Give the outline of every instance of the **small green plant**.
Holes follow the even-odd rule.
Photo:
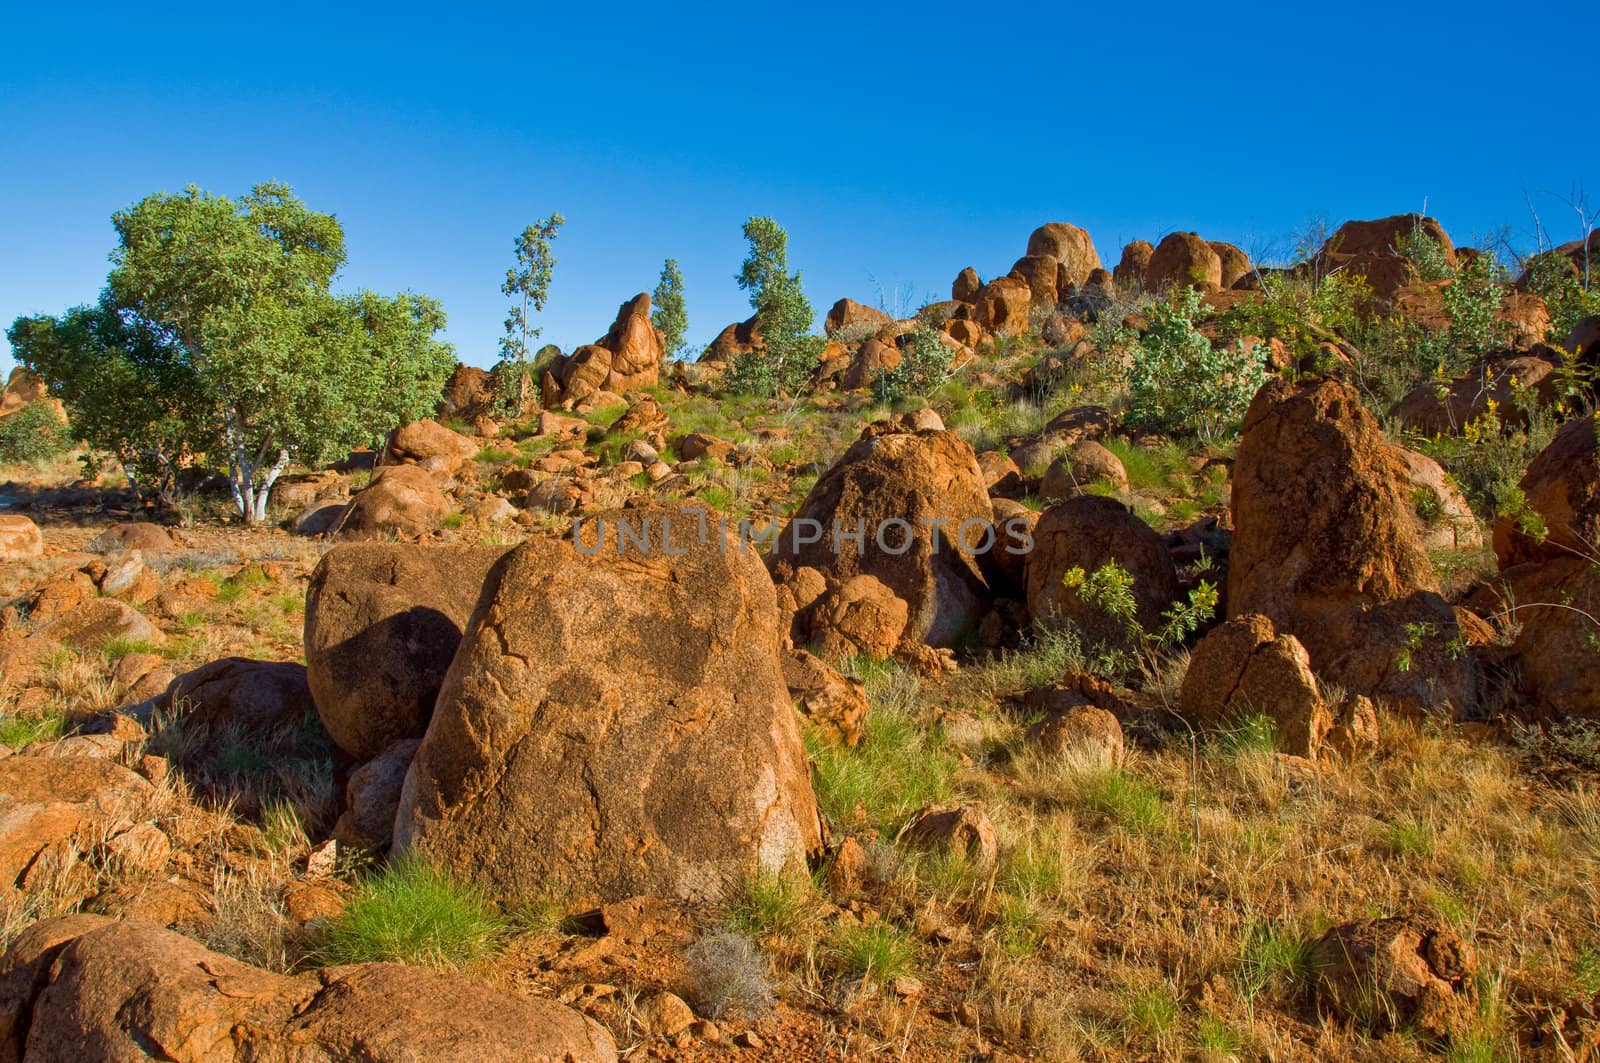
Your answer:
[[[1088,810],[1107,818],[1134,834],[1153,834],[1159,832],[1168,822],[1168,805],[1161,793],[1143,780],[1120,768],[1107,768],[1087,773],[1080,779],[1077,789],[1078,798]]]
[[[1414,816],[1402,816],[1382,825],[1380,839],[1384,847],[1394,856],[1409,859],[1422,859],[1432,854],[1435,843],[1435,833],[1430,825]]]
[[[479,889],[458,881],[410,853],[360,883],[342,913],[328,925],[319,957],[327,965],[390,961],[444,968],[460,967],[486,959],[500,948],[506,926],[490,900]]]
[[[811,892],[810,879],[798,874],[781,874],[764,870],[747,879],[730,908],[729,915],[732,927],[754,937],[783,933],[795,927],[802,920]]]
[[[1600,315],[1600,288],[1584,286],[1582,278],[1565,256],[1553,251],[1533,257],[1528,266],[1528,290],[1544,298],[1550,317],[1549,340],[1562,344],[1579,321],[1586,317]]]
[[[33,402],[0,420],[0,464],[24,463],[47,460],[61,454],[72,445],[71,432],[50,402]]]
[[[1128,375],[1129,398],[1125,422],[1133,428],[1213,440],[1234,434],[1252,397],[1266,381],[1265,358],[1258,346],[1247,349],[1240,343],[1217,349],[1193,324],[1200,313],[1202,295],[1195,288],[1177,286],[1167,301],[1157,304],[1151,312],[1150,327],[1133,348]]]
[[[1306,985],[1314,974],[1310,940],[1292,928],[1257,920],[1247,926],[1240,959],[1240,988],[1247,1000],[1253,1001],[1262,995],[1281,996],[1292,993]]]
[[[1147,631],[1138,618],[1138,607],[1134,592],[1134,576],[1112,559],[1090,573],[1079,567],[1070,568],[1062,577],[1063,586],[1074,593],[1083,601],[1097,608],[1123,628],[1126,637],[1122,645],[1102,647],[1103,662],[1111,672],[1126,673],[1141,668],[1150,676],[1159,673],[1160,655],[1179,646],[1214,616],[1219,599],[1217,586],[1208,581],[1201,580],[1184,601],[1175,603],[1163,613],[1160,626]]]
[[[846,926],[839,931],[833,940],[833,951],[842,973],[871,983],[882,984],[909,972],[916,953],[915,941],[906,931],[890,923],[880,922],[865,926]]]
[[[1140,1033],[1159,1043],[1164,1041],[1175,1031],[1181,1012],[1181,1005],[1174,990],[1166,982],[1157,982],[1127,991],[1123,997],[1123,1008],[1130,1031]]]
[[[64,718],[58,715],[23,717],[7,713],[0,715],[0,744],[15,750],[20,749],[34,742],[50,741],[60,737],[64,729]]]

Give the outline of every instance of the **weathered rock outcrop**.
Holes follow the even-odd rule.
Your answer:
[[[572,404],[602,391],[617,393],[654,386],[657,382],[666,351],[661,334],[651,323],[651,300],[649,294],[641,293],[622,305],[615,322],[607,334],[595,343],[578,348],[572,355],[558,358],[547,374],[547,383],[554,383],[554,403]]]
[[[415,465],[394,465],[378,469],[367,486],[354,494],[334,533],[344,539],[367,539],[394,536],[416,539],[435,531],[450,511],[450,504],[433,479],[424,469]]]
[[[472,459],[479,449],[475,442],[429,418],[398,427],[389,433],[380,458],[380,465],[416,465],[433,475],[443,477],[454,476],[464,464]]]

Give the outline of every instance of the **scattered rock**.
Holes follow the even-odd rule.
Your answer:
[[[1443,1039],[1469,1025],[1475,1016],[1477,962],[1472,948],[1450,930],[1399,916],[1344,924],[1330,929],[1311,947],[1310,964],[1316,973],[1315,990],[1319,1004],[1340,1017],[1376,1024],[1380,1030],[1411,1028],[1429,1038]]]
[[[1314,760],[1333,722],[1311,671],[1309,655],[1293,635],[1278,635],[1270,619],[1256,614],[1244,614],[1214,628],[1195,645],[1180,691],[1179,706],[1185,717],[1199,726],[1212,729],[1231,727],[1252,716],[1263,715],[1272,720],[1279,751]]]
[[[379,466],[416,465],[435,477],[452,477],[475,456],[479,449],[476,443],[431,419],[425,419],[393,429],[388,436],[378,462]]]
[[[1148,291],[1158,292],[1180,285],[1196,287],[1210,292],[1223,288],[1223,269],[1221,259],[1213,247],[1194,233],[1175,232],[1167,235],[1154,249],[1145,268],[1144,286]]]
[[[333,829],[333,838],[347,845],[382,852],[389,848],[406,775],[421,739],[404,739],[394,743],[378,755],[353,771],[345,785],[345,809]]]
[[[177,548],[169,533],[160,526],[146,521],[115,525],[98,535],[87,544],[86,549],[95,553],[111,553],[119,551],[138,550],[147,555],[170,551]]]
[[[847,677],[816,656],[803,649],[784,654],[783,675],[790,694],[807,717],[835,733],[844,746],[853,747],[859,742],[868,706],[864,685],[860,680]]]
[[[998,854],[998,845],[993,824],[982,810],[969,806],[933,806],[918,813],[904,831],[904,838],[913,845],[960,854],[979,866],[987,867],[993,864]]]
[[[1544,536],[1541,541],[1519,529],[1517,516],[1498,517],[1493,532],[1494,549],[1503,569],[1527,561],[1577,557],[1595,558],[1600,542],[1600,425],[1593,414],[1564,424],[1547,447],[1529,465],[1519,484],[1527,507],[1543,527]]]
[[[1046,755],[1065,757],[1079,763],[1112,766],[1119,764],[1124,756],[1124,736],[1122,726],[1115,715],[1104,709],[1087,705],[1080,705],[1066,708],[1029,727],[1026,738]]]
[[[15,561],[41,556],[43,552],[43,538],[37,526],[26,516],[14,514],[0,514],[0,560]]]
[[[66,842],[75,832],[95,824],[109,835],[120,822],[125,830],[129,819],[151,793],[149,782],[104,757],[63,756],[59,757],[10,756],[0,760],[0,884],[20,886],[42,853]]]
[[[1119,493],[1126,493],[1130,485],[1122,461],[1111,451],[1094,440],[1081,440],[1051,463],[1040,483],[1039,492],[1041,498],[1055,500],[1071,499],[1085,493],[1090,485],[1103,482]]]

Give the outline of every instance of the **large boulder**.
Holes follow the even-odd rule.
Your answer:
[[[1443,385],[1431,380],[1419,383],[1395,404],[1390,413],[1404,428],[1423,436],[1456,434],[1485,415],[1493,403],[1496,417],[1504,424],[1517,425],[1527,422],[1520,393],[1531,392],[1540,405],[1550,405],[1562,398],[1559,384],[1564,357],[1552,348],[1538,348],[1527,354],[1498,355],[1489,357],[1459,377]]]
[[[813,487],[772,550],[771,565],[781,583],[799,568],[810,567],[840,584],[859,573],[874,576],[909,606],[904,638],[938,647],[951,647],[986,611],[989,594],[977,557],[994,515],[972,447],[954,433],[946,430],[906,430],[871,425]]]
[[[1032,528],[1033,548],[1026,558],[1025,572],[1028,608],[1036,623],[1048,625],[1068,621],[1095,641],[1110,645],[1123,645],[1129,636],[1123,621],[1107,614],[1100,604],[1085,599],[1064,581],[1073,568],[1089,575],[1113,561],[1132,577],[1137,622],[1149,631],[1159,626],[1162,613],[1178,598],[1180,590],[1176,570],[1160,536],[1119,501],[1101,496],[1081,495],[1047,509]]]
[[[344,539],[366,539],[396,537],[417,539],[436,531],[450,511],[450,503],[431,476],[421,467],[413,465],[395,465],[378,469],[367,486],[353,496],[340,521],[336,534]]]
[[[1305,645],[1317,674],[1353,692],[1421,708],[1468,707],[1476,694],[1476,676],[1470,656],[1460,651],[1459,628],[1454,612],[1439,594],[1436,576],[1408,515],[1409,473],[1352,387],[1330,380],[1312,380],[1297,384],[1275,380],[1259,390],[1247,413],[1235,462],[1232,492],[1233,524],[1227,601],[1230,618],[1258,612]]]
[[[1414,234],[1429,237],[1440,246],[1443,263],[1452,268],[1457,265],[1457,256],[1449,236],[1436,220],[1415,213],[1372,220],[1346,222],[1327,240],[1318,255],[1319,271],[1323,276],[1337,269],[1363,279],[1371,287],[1380,309],[1392,307],[1402,292],[1410,290],[1420,278],[1418,271],[1401,249],[1404,240]]]
[[[575,403],[603,391],[620,394],[626,391],[651,387],[658,383],[660,370],[666,354],[664,340],[651,321],[651,300],[648,294],[640,293],[622,305],[609,332],[594,344],[581,347],[571,355],[556,359],[549,372],[557,390],[556,401],[567,404]]]
[[[1593,561],[1600,557],[1600,435],[1600,425],[1593,414],[1567,423],[1556,434],[1553,440],[1529,465],[1519,483],[1527,508],[1542,525],[1543,537],[1519,527],[1518,515],[1498,517],[1493,531],[1494,547],[1502,568],[1532,560],[1566,557],[1587,557]]]
[[[751,353],[762,345],[763,341],[756,318],[752,317],[742,322],[737,322],[726,326],[708,346],[697,361],[704,363],[717,364],[732,362],[741,355]]]
[[[1144,285],[1147,290],[1158,292],[1177,286],[1188,286],[1214,292],[1222,287],[1223,272],[1221,258],[1210,244],[1193,232],[1175,232],[1167,235],[1155,248],[1146,266]]]
[[[43,552],[43,538],[37,526],[28,517],[14,514],[0,514],[0,561],[18,561],[41,556]]]
[[[416,465],[433,475],[443,477],[453,476],[479,451],[476,443],[431,419],[424,419],[397,428],[390,432],[379,460],[379,465]]]
[[[770,578],[753,550],[703,508],[645,508],[602,513],[574,529],[575,540],[525,542],[496,564],[440,692],[432,721],[411,765],[395,829],[395,844],[477,878],[508,900],[541,888],[563,888],[577,903],[607,902],[645,894],[718,902],[753,872],[803,868],[820,847],[820,822],[794,712],[782,674],[777,600]]]
[[[124,602],[110,598],[97,598],[78,603],[57,613],[45,624],[36,629],[31,637],[35,639],[45,639],[85,649],[97,649],[113,639],[156,644],[165,641],[165,636],[150,619]]]
[[[1517,678],[1520,694],[1536,716],[1552,720],[1573,717],[1600,719],[1600,598],[1600,567],[1590,558],[1567,557],[1518,566],[1501,575],[1510,592],[1504,605],[1518,633],[1512,648],[1518,662]]]
[[[1221,270],[1220,282],[1222,287],[1231,289],[1240,281],[1251,274],[1253,267],[1247,254],[1235,245],[1220,241],[1209,241],[1209,245],[1219,258]]]
[[[258,1060],[361,1060],[388,1063],[425,1059],[449,1063],[616,1063],[615,1043],[597,1023],[556,1002],[489,985],[468,976],[385,963],[337,967],[294,976],[275,974],[211,951],[193,939],[151,924],[76,914],[37,923],[22,933],[0,961],[0,1062],[29,1063],[69,1059],[100,1063],[157,1059],[191,1061]]]
[[[467,422],[491,413],[497,406],[496,382],[495,375],[490,371],[464,364],[458,364],[444,385],[438,409],[438,417],[455,417]]]
[[[1052,222],[1039,227],[1030,235],[1026,249],[1028,256],[1051,256],[1060,264],[1062,286],[1084,284],[1092,272],[1102,265],[1087,230],[1068,223]]]
[[[1031,294],[1031,302],[1034,307],[1055,308],[1060,292],[1059,282],[1062,269],[1060,261],[1050,254],[1030,254],[1018,260],[1010,271],[1010,276],[1020,278],[1028,284]]]
[[[423,736],[439,690],[492,566],[507,550],[493,547],[350,544],[333,547],[318,563],[307,590],[304,632],[307,678],[320,718],[335,743],[358,760],[368,760],[399,740]]]
[[[978,274],[972,267],[966,267],[957,276],[952,284],[952,302],[972,304],[983,286]]]

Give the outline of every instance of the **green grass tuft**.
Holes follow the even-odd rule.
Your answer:
[[[478,889],[458,881],[414,855],[406,855],[360,883],[343,912],[328,926],[319,958],[328,965],[386,961],[453,969],[481,961],[499,951],[507,926],[490,900]]]

